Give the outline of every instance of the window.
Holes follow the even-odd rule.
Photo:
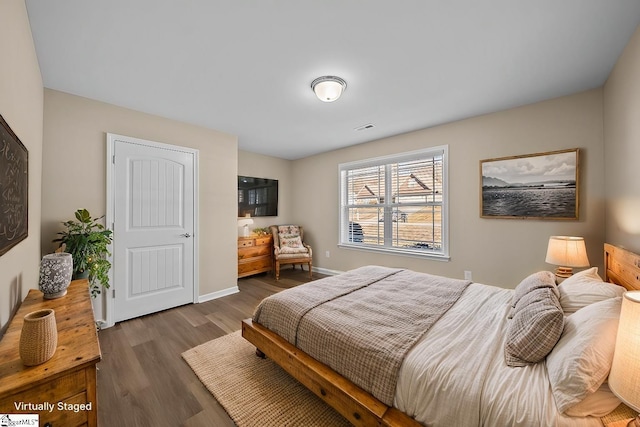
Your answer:
[[[448,258],[447,198],[447,145],[430,149],[348,163],[339,165],[340,181],[340,246],[442,258]]]

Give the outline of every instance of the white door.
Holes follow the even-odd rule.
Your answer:
[[[195,195],[196,186],[195,171],[197,151],[132,138],[109,135],[113,145],[113,169],[112,184],[114,188],[113,209],[113,287],[115,291],[113,313],[115,322],[124,320],[192,302],[195,298],[194,285],[195,256]]]

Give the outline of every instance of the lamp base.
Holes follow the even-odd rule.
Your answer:
[[[572,267],[564,267],[558,266],[555,272],[556,276],[560,278],[565,279],[573,275],[573,272]]]
[[[572,276],[573,275],[573,271],[571,267],[557,267],[555,273],[556,279],[556,283],[559,284],[566,279]]]

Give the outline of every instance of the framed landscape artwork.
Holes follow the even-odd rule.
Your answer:
[[[28,151],[0,114],[0,256],[5,253],[14,246],[27,237],[28,231]]]
[[[480,215],[484,218],[508,218],[529,219],[578,220],[579,204],[579,148],[566,150],[492,159],[480,160],[481,190]]]

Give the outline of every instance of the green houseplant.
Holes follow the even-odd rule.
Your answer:
[[[268,228],[257,227],[252,230],[252,234],[253,233],[259,236],[265,236],[269,234],[270,234],[270,232]]]
[[[94,298],[101,293],[101,288],[109,289],[109,279],[108,275],[111,265],[107,258],[110,254],[109,247],[112,241],[112,231],[105,228],[99,221],[104,217],[92,218],[88,210],[80,209],[75,212],[75,220],[70,220],[62,223],[67,229],[56,234],[60,236],[52,241],[59,242],[61,248],[64,244],[64,250],[72,254],[74,278],[88,278],[91,290],[91,294]]]

